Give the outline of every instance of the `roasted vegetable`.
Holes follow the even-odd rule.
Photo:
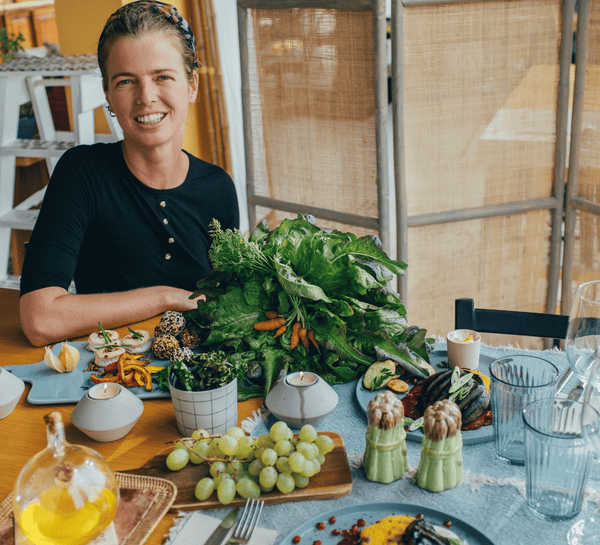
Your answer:
[[[462,412],[462,424],[468,424],[476,420],[489,408],[490,398],[484,382],[479,374],[470,373],[466,370],[455,369],[438,372],[424,381],[419,402],[421,412],[437,401],[451,398],[454,393],[458,393],[454,400]],[[469,378],[455,391],[451,391],[453,385],[460,384],[455,379],[453,384],[453,376],[458,376],[462,379]]]

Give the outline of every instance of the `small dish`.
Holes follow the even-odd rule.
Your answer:
[[[25,388],[25,383],[19,378],[15,376],[10,372],[0,367],[0,420],[10,415],[15,408]]]
[[[72,424],[92,439],[99,442],[108,442],[120,439],[129,433],[142,415],[144,408],[143,402],[137,396],[127,389],[116,383],[96,384],[86,392],[75,407],[71,415]]]

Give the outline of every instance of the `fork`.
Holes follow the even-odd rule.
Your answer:
[[[237,545],[237,544],[244,545],[248,543],[257,527],[264,503],[262,500],[248,499],[245,506],[240,519],[236,526],[234,531],[227,543]]]

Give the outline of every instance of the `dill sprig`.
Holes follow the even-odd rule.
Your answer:
[[[248,241],[238,229],[232,229],[222,230],[219,220],[213,219],[209,225],[209,233],[213,239],[208,255],[213,267],[217,270],[239,274],[248,269],[261,272],[265,274],[275,274],[275,269],[272,260],[265,255],[257,243]]]

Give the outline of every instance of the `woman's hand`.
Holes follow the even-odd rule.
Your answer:
[[[172,298],[171,307],[167,310],[174,310],[182,312],[188,310],[192,310],[196,309],[199,301],[206,301],[205,295],[201,295],[195,298],[191,298],[192,292],[184,290],[171,288],[169,294]]]

